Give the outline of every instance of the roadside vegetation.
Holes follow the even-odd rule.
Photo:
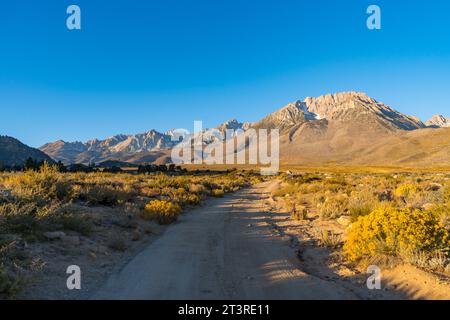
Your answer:
[[[131,174],[125,173],[89,172],[63,173],[58,166],[44,164],[36,168],[21,172],[8,172],[0,173],[0,298],[14,298],[29,280],[29,275],[46,265],[28,251],[30,244],[60,241],[76,247],[82,237],[89,238],[102,230],[102,225],[110,223],[90,213],[96,208],[112,208],[122,215],[112,222],[126,229],[131,229],[132,239],[138,241],[144,234],[138,227],[140,221],[149,221],[159,224],[167,224],[175,222],[184,211],[199,204],[208,197],[221,197],[228,193],[261,181],[261,177],[248,172],[240,172],[236,171],[220,173],[182,172],[172,175],[166,172],[150,172]],[[116,231],[113,236],[106,240],[105,246],[116,251],[125,251],[127,247],[127,239]]]
[[[140,241],[153,232],[147,228],[149,224],[157,226],[173,223],[186,211],[213,197],[218,198],[264,180],[250,171],[231,171],[217,172],[176,170],[171,172],[146,167],[133,174],[122,172],[61,172],[60,166],[44,164],[21,172],[0,172],[0,298],[15,298],[28,285],[33,282],[33,277],[47,267],[45,257],[35,252],[45,252],[50,248],[60,254],[72,254],[74,248],[86,243],[95,247],[88,257],[94,259],[107,251],[121,253],[129,250],[133,241]],[[272,198],[289,212],[294,223],[311,225],[311,235],[319,246],[329,248],[344,261],[355,266],[389,263],[408,263],[426,270],[450,275],[450,174],[437,173],[391,173],[375,172],[329,173],[311,172],[300,174],[284,174],[280,176],[282,183],[272,194]],[[44,245],[37,251],[31,248]]]
[[[406,172],[401,174],[381,173],[320,173],[286,174],[282,176],[283,184],[272,193],[272,197],[290,213],[293,220],[305,220],[316,227],[313,233],[319,245],[336,249],[343,260],[355,265],[363,266],[373,263],[377,264],[390,263],[409,263],[426,270],[450,275],[450,175],[441,173],[420,173]]]

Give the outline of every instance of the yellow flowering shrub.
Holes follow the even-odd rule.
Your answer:
[[[198,195],[194,193],[190,193],[186,191],[187,190],[183,188],[179,188],[173,192],[169,193],[170,198],[174,201],[173,202],[177,203],[182,206],[189,205],[196,205],[200,203],[202,198]]]
[[[404,184],[397,187],[398,188],[394,191],[394,195],[398,197],[408,198],[409,197],[421,191],[421,188],[418,186],[414,184]]]
[[[219,198],[224,196],[224,191],[221,189],[214,189],[211,191],[211,195],[214,197],[219,197]]]
[[[355,261],[364,257],[369,257],[382,252],[394,255],[404,251],[432,251],[444,249],[448,249],[450,244],[448,232],[435,214],[429,211],[411,210],[391,208],[381,208],[373,211],[370,215],[360,217],[349,229],[347,239],[343,249],[345,254],[350,261]]]
[[[29,170],[25,172],[11,175],[4,181],[4,186],[9,189],[12,189],[14,194],[17,196],[37,200],[42,199],[47,201],[52,200],[69,200],[73,193],[71,184],[64,180],[64,175],[58,172],[57,167],[44,163],[38,171]]]
[[[169,224],[176,221],[182,210],[180,206],[169,201],[163,200],[153,200],[146,204],[143,215],[143,219],[148,220],[156,220],[160,224]]]

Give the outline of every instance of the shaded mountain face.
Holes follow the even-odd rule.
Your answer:
[[[439,128],[450,127],[450,118],[447,118],[441,115],[436,115],[434,116],[426,122],[426,125],[429,127]]]
[[[53,161],[48,155],[41,151],[37,149],[32,148],[22,143],[18,140],[14,138],[6,136],[0,136],[0,164],[4,166],[20,166],[24,165],[25,161],[30,157],[38,162],[43,161],[47,161],[52,163]]]

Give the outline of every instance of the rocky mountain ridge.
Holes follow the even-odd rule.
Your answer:
[[[447,127],[450,120],[441,116],[436,116],[424,123],[415,117],[404,114],[385,104],[376,100],[361,92],[343,92],[324,95],[314,98],[310,97],[290,103],[260,120],[253,123],[243,123],[233,118],[212,129],[202,130],[204,144],[211,144],[211,134],[218,131],[223,134],[229,129],[246,131],[250,128],[259,129],[272,129],[276,128],[280,130],[280,157],[291,163],[312,162],[351,162],[376,144],[382,148],[383,142],[396,137],[413,137],[408,132],[418,132],[422,135],[429,135],[429,129]],[[135,163],[150,162],[170,162],[170,149],[183,139],[174,139],[174,130],[163,133],[152,130],[145,133],[133,135],[118,135],[102,140],[92,140],[85,143],[59,141],[45,145],[40,148],[54,159],[69,163],[96,163],[107,160],[130,161]],[[194,138],[196,134],[182,136],[186,142]]]
[[[435,115],[430,119],[426,122],[426,126],[438,128],[450,127],[450,118],[447,118],[442,115]]]

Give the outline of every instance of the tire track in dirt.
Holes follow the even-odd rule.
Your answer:
[[[274,232],[277,228],[273,218],[277,213],[267,211],[266,201],[275,181],[270,181],[227,195],[223,198],[210,200],[206,206],[198,208],[184,215],[159,238],[153,242],[112,276],[107,281],[91,298],[96,299],[355,299],[364,298],[348,287],[334,281],[305,272],[295,249],[297,242],[282,232]]]

